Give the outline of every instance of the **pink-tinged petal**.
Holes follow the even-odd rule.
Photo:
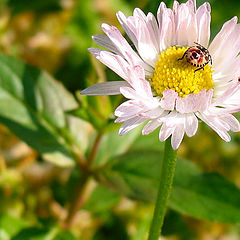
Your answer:
[[[145,119],[137,117],[133,117],[135,118],[130,119],[122,124],[122,125],[119,130],[119,135],[121,136],[127,133],[141,124],[147,120]]]
[[[114,95],[121,94],[120,92],[120,88],[129,86],[129,84],[127,82],[123,81],[114,81],[112,82],[105,82],[96,84],[89,87],[85,89],[80,92],[81,95]]]
[[[232,98],[232,96],[235,97],[237,96],[237,100],[236,103],[240,103],[237,101],[240,100],[240,86],[238,81],[230,83],[228,88],[224,91],[224,93],[213,102],[213,106],[221,106]]]
[[[196,14],[198,30],[198,38],[197,42],[203,46],[208,47],[210,36],[210,32],[211,10],[210,4],[207,2],[206,2],[198,8]]]
[[[184,135],[184,124],[180,124],[176,126],[172,134],[171,141],[172,148],[175,150],[178,149],[178,148],[180,145],[183,139]]]
[[[185,131],[187,135],[187,136],[191,137],[195,135],[198,128],[198,121],[197,117],[193,114],[185,114]]]
[[[129,100],[123,103],[115,109],[114,115],[118,117],[131,117],[136,116],[136,114],[144,110],[141,106],[138,106],[134,100]]]
[[[113,52],[114,53],[119,55],[120,54],[116,47],[113,45],[111,41],[106,35],[97,34],[93,36],[92,37],[92,38],[97,45],[98,43],[98,45],[103,47]]]
[[[177,38],[176,36],[177,43],[178,45],[187,46],[191,46],[197,39],[197,27],[196,18],[194,12],[191,11],[185,3],[181,4],[180,4],[178,8],[177,19],[177,23],[176,21],[177,26],[176,30]]]
[[[229,36],[231,34],[235,27],[237,23],[237,17],[235,17],[225,23],[220,31],[213,40],[208,49],[213,59],[213,64],[215,61],[216,57],[215,57],[219,50],[220,52],[222,48],[224,48],[225,43]]]
[[[226,122],[229,126],[231,131],[235,132],[239,132],[240,130],[240,126],[239,122],[234,116],[230,114],[225,114],[227,115],[224,115],[220,117],[222,121]]]
[[[160,40],[159,45],[160,51],[164,51],[165,50],[169,47],[175,45],[176,45],[177,41],[176,40],[175,26],[174,21],[174,15],[172,11],[172,10],[166,8],[166,9],[163,10],[161,24],[162,22],[162,26],[160,29]]]
[[[198,32],[197,21],[195,13],[191,13],[190,11],[188,26],[187,29],[187,33],[188,39],[187,37],[188,42],[188,46],[192,46],[194,43],[195,42],[196,42],[198,38],[198,34],[199,34]]]
[[[159,52],[159,29],[157,21],[155,17],[152,13],[148,13],[147,18],[147,25],[149,30],[152,37],[152,42],[153,42],[155,47],[158,52]]]
[[[140,19],[144,21],[146,20],[146,16],[144,12],[139,8],[135,8],[133,12],[133,16]]]
[[[221,115],[232,114],[238,112],[240,112],[240,106],[238,105],[239,106],[235,106],[227,105],[223,104],[223,105],[219,107],[220,106],[216,107],[212,105],[210,106],[209,107],[204,113],[204,114],[214,116],[220,117]]]
[[[186,4],[191,12],[195,13],[196,11],[196,0],[188,0],[186,3]]]
[[[174,110],[175,106],[175,103],[178,96],[178,93],[173,90],[169,89],[165,89],[167,90],[164,90],[162,99],[161,100],[160,105],[163,109],[168,110]]]
[[[136,90],[138,94],[142,95],[144,97],[152,97],[152,92],[151,87],[149,82],[145,80],[145,74],[144,69],[140,66],[135,66],[132,68],[128,68],[128,78],[130,79],[129,84]]]
[[[136,28],[136,19],[133,17],[128,17],[123,13],[120,11],[116,14],[118,19],[118,20],[122,26],[124,30],[136,47],[138,46],[136,35],[137,35]]]
[[[116,73],[122,78],[126,80],[128,80],[127,71],[127,67],[128,69],[129,65],[121,56],[113,54],[113,53],[99,49],[95,48],[89,48],[88,50],[100,61],[105,65],[111,69]]]
[[[147,64],[142,61],[142,60],[131,47],[129,44],[116,27],[107,25],[108,24],[102,24],[102,28],[105,33],[109,38],[117,49],[126,60],[132,65],[139,65],[143,66],[147,70],[151,69]]]
[[[166,4],[163,2],[161,2],[157,11],[157,18],[159,26],[160,33],[163,25],[163,21],[162,23],[163,20],[163,16],[162,18],[163,15],[163,12],[167,9]]]
[[[179,5],[178,1],[174,0],[173,7],[173,11],[176,16],[177,16],[178,10],[179,9]],[[176,18],[176,20],[177,20],[177,19]]]
[[[159,135],[159,140],[162,142],[166,140],[173,132],[175,128],[175,126],[170,127],[165,125],[167,124],[165,123],[164,122],[160,130]]]
[[[207,110],[211,103],[212,98],[213,90],[209,90],[207,93],[205,89],[203,90],[202,90],[197,94],[190,94],[185,97],[186,98],[179,97],[177,98],[176,103],[176,110],[181,113],[190,113],[198,111],[202,112],[206,110]]]
[[[133,88],[129,87],[123,87],[119,89],[121,90],[120,91],[123,96],[128,99],[135,99],[139,97],[139,96],[135,90]]]
[[[139,22],[138,31],[138,51],[143,60],[147,63],[154,68],[155,66],[155,64],[158,59],[158,54],[159,54],[158,50],[155,46],[153,40],[152,40],[155,36],[150,33],[147,25],[146,22],[141,21]]]
[[[196,114],[198,117],[199,118],[213,129],[224,141],[228,142],[232,139],[231,138],[224,126],[218,121],[218,117],[207,116],[207,115],[200,113],[196,113]]]
[[[142,131],[143,136],[144,135],[148,135],[149,134],[158,128],[162,123],[162,122],[157,119],[153,119],[155,120],[150,120],[144,127]]]
[[[124,117],[117,117],[114,122],[115,123],[121,123],[129,120],[133,118],[132,116],[128,116]]]
[[[240,24],[236,24],[233,30],[226,39],[225,41],[223,40],[217,51],[216,51],[212,57],[213,57],[214,67],[215,67],[215,71],[223,72],[223,69],[227,68],[225,67],[233,66],[234,62],[234,60],[238,54],[240,50],[240,40],[239,35],[240,37]]]
[[[212,74],[214,83],[216,83],[216,87],[220,86],[221,88],[221,85],[229,82],[229,80],[237,80],[240,75],[240,55],[239,55],[236,57],[231,57],[231,54],[228,55],[230,55],[230,59],[228,56],[226,57],[227,61],[225,59],[218,67],[217,65],[218,72],[216,72],[216,71]],[[217,94],[218,96],[218,92],[217,90]]]
[[[164,109],[160,108],[161,107],[157,107],[155,108],[150,110],[142,113],[138,115],[140,115],[142,117],[146,118],[153,119],[165,116],[164,113],[165,112]]]

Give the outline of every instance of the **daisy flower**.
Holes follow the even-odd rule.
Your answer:
[[[197,9],[195,0],[190,0],[181,4],[175,1],[172,9],[167,8],[162,1],[157,12],[157,18],[151,13],[145,15],[143,11],[137,8],[133,11],[133,16],[127,16],[121,12],[117,12],[117,17],[124,30],[132,43],[128,42],[116,27],[102,24],[102,28],[105,35],[96,35],[92,38],[97,44],[109,51],[97,48],[90,48],[89,51],[100,61],[111,69],[121,77],[124,81],[113,81],[96,84],[82,91],[82,95],[109,95],[122,94],[127,100],[115,109],[116,123],[123,122],[119,131],[120,136],[125,134],[145,121],[146,123],[142,131],[143,136],[160,127],[159,136],[160,141],[164,141],[171,136],[171,143],[174,150],[178,148],[185,134],[189,137],[195,136],[198,126],[198,121],[201,120],[211,127],[221,138],[227,142],[231,140],[229,130],[236,132],[240,130],[239,121],[231,114],[240,111],[240,93],[238,77],[240,73],[240,55],[238,55],[240,48],[240,26],[237,22],[237,16],[226,22],[209,45],[210,33],[211,10],[209,3],[205,3]]]

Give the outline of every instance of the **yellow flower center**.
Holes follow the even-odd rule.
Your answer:
[[[171,89],[178,93],[179,97],[184,97],[187,95],[192,93],[197,94],[203,89],[209,90],[213,87],[212,74],[211,66],[207,64],[202,70],[194,71],[199,68],[192,65],[188,62],[185,57],[181,60],[179,60],[183,55],[188,48],[186,47],[178,47],[174,46],[169,48],[163,52],[159,55],[159,59],[156,63],[154,73],[150,80],[151,86],[155,94],[162,97],[162,93],[167,89]]]

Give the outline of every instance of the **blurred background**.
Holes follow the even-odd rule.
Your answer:
[[[66,215],[66,206],[72,194],[75,176],[78,174],[76,169],[64,169],[43,161],[39,155],[16,137],[4,126],[0,124],[0,240],[50,239],[115,240],[142,240],[150,221],[153,208],[151,204],[129,200],[101,186],[96,189],[96,182],[92,181],[86,194],[90,196],[83,209],[78,212],[76,222],[70,230],[55,234],[58,224]],[[160,1],[152,0],[40,0],[0,0],[0,48],[3,53],[14,56],[30,64],[45,70],[52,75],[74,94],[88,86],[101,80],[117,80],[118,76],[93,59],[86,49],[95,46],[90,36],[101,33],[101,26],[103,22],[120,27],[115,15],[117,11],[121,10],[127,15],[131,15],[134,8],[139,6],[145,13],[152,11],[155,15]],[[200,124],[197,135],[190,139],[186,137],[177,154],[183,158],[189,159],[208,172],[215,171],[220,173],[240,187],[240,134],[233,133],[231,143],[226,143],[204,124]],[[166,239],[227,240],[240,240],[240,225],[214,223],[183,216],[172,210],[168,210],[167,216],[163,232]],[[240,1],[234,0],[210,0],[212,9],[211,38],[219,31],[223,23],[236,15],[240,18]],[[152,138],[141,140],[145,137],[139,137],[138,141],[150,141],[146,144],[151,145]],[[86,124],[84,132],[92,132],[92,127]],[[173,1],[166,0],[166,4],[171,7]],[[197,2],[198,6],[202,4],[202,0]]]

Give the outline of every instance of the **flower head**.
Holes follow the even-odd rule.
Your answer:
[[[142,123],[147,122],[142,131],[144,135],[148,134],[160,127],[159,136],[160,141],[164,141],[171,136],[171,142],[174,149],[178,148],[185,134],[190,137],[196,134],[199,119],[211,127],[224,141],[230,141],[229,131],[240,131],[239,121],[231,114],[240,111],[240,88],[238,78],[240,74],[240,58],[238,54],[240,50],[240,26],[237,22],[236,16],[224,24],[220,31],[209,45],[210,33],[210,3],[205,3],[196,10],[196,1],[189,0],[185,3],[179,4],[176,0],[171,10],[162,2],[159,7],[156,19],[152,13],[144,14],[140,9],[136,8],[131,16],[126,16],[121,12],[117,12],[117,18],[128,36],[134,45],[134,50],[117,28],[106,24],[101,25],[105,35],[95,35],[92,39],[98,44],[110,51],[94,48],[88,50],[99,60],[118,74],[124,81],[107,82],[94,85],[82,91],[81,94],[88,95],[108,95],[121,94],[128,100],[123,103],[115,110],[116,122],[123,122],[119,132],[120,136],[125,134]]]

